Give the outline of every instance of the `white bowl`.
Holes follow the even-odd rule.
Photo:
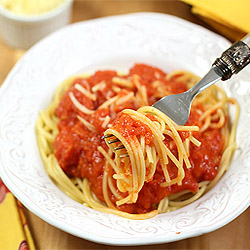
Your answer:
[[[32,212],[54,226],[79,237],[100,243],[120,245],[137,245],[169,242],[200,235],[218,229],[231,221],[245,210],[250,204],[250,87],[250,68],[248,67],[230,80],[221,84],[227,94],[237,99],[240,105],[241,109],[236,141],[238,146],[228,170],[215,187],[198,200],[187,206],[172,212],[158,215],[153,218],[141,221],[125,219],[114,215],[96,211],[72,200],[53,184],[44,169],[37,146],[35,131],[35,125],[40,111],[48,106],[56,88],[64,79],[76,73],[87,72],[91,73],[99,69],[113,69],[125,72],[136,62],[142,62],[157,66],[167,72],[176,69],[185,69],[193,72],[201,76],[209,69],[212,63],[230,44],[227,40],[201,27],[172,16],[154,13],[144,13],[98,19],[74,24],[59,30],[41,41],[24,55],[7,77],[0,91],[0,175],[7,186],[18,199]]]
[[[37,42],[42,38],[61,27],[68,24],[71,20],[71,16],[72,0],[65,0],[65,2],[61,5],[48,12],[39,15],[23,16],[17,15],[13,13],[5,8],[0,4],[0,34],[2,38],[6,43],[12,47],[20,49],[27,49]]]

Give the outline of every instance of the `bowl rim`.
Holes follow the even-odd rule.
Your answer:
[[[52,18],[56,16],[65,10],[65,9],[70,8],[73,3],[73,0],[65,0],[63,3],[56,7],[46,12],[40,14],[28,15],[19,15],[14,13],[3,6],[0,0],[0,15],[10,20],[26,23],[33,22],[38,22],[47,20]]]
[[[39,211],[34,208],[31,203],[24,203],[29,210],[37,215],[42,219],[54,226],[73,235],[95,242],[110,245],[126,246],[137,245],[145,245],[166,243],[201,235],[215,230],[225,225],[234,219],[245,210],[249,207],[250,203],[250,195],[248,200],[247,198],[241,205],[241,209],[236,209],[227,217],[223,219],[223,223],[216,223],[205,228],[199,228],[199,230],[192,231],[184,234],[178,235],[171,239],[168,239],[161,237],[143,239],[143,243],[139,238],[132,238],[126,241],[118,239],[112,240],[112,243],[109,239],[105,238],[85,232],[84,238],[80,233],[75,231],[71,226],[65,225],[65,223],[61,221],[57,221],[52,218],[47,214],[40,210]],[[155,18],[159,19],[162,17],[180,22],[181,22],[185,25],[190,22],[183,20],[183,22],[180,18],[169,15],[156,13],[143,12],[141,13],[135,13],[131,14],[108,17],[100,18],[69,25],[72,27],[76,27],[84,22],[85,23],[91,23],[102,20],[106,20],[115,21],[117,17],[122,18],[132,16],[142,16]],[[4,82],[3,86],[0,90],[0,97],[4,91],[8,87],[7,83],[16,72],[21,64],[19,61],[16,66],[12,70]],[[0,175],[7,176],[7,173],[4,173],[4,169],[0,169]],[[11,187],[10,180],[2,178],[6,181],[6,185]],[[25,58],[35,49],[33,48],[23,57]],[[18,192],[15,190],[13,193],[18,197]],[[26,201],[26,197],[22,197],[22,201]],[[206,29],[199,26],[200,30],[206,30]],[[198,26],[192,23],[192,26],[197,27]],[[44,41],[40,41],[38,44],[44,43]],[[220,35],[214,34],[215,38]],[[223,38],[224,42],[227,40]],[[60,32],[62,31],[58,31],[54,33]],[[228,45],[230,43],[227,41]]]

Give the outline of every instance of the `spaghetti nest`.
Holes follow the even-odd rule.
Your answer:
[[[236,146],[235,139],[236,128],[239,114],[239,106],[235,100],[226,96],[225,92],[216,86],[212,86],[195,98],[191,110],[190,118],[185,126],[179,126],[160,111],[150,106],[164,96],[185,91],[198,81],[198,77],[188,72],[178,71],[166,74],[157,68],[142,64],[137,64],[130,70],[128,75],[120,75],[113,71],[100,71],[91,76],[80,76],[69,78],[59,86],[49,107],[40,113],[36,128],[39,149],[46,169],[49,175],[58,186],[71,198],[85,205],[100,211],[115,214],[132,219],[146,219],[165,212],[172,211],[193,202],[213,187],[227,169]],[[236,113],[233,124],[229,124],[228,111],[230,103],[235,106]],[[107,144],[100,138],[104,135]]]

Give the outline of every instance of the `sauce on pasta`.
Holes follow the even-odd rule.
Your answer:
[[[118,95],[120,99],[127,96],[131,92],[137,95],[137,89],[128,85],[121,86],[116,83],[117,90],[114,89],[114,78],[117,77],[124,79],[131,78],[136,75],[140,77],[140,84],[145,87],[147,98],[146,105],[151,105],[159,99],[160,88],[164,88],[164,95],[169,94],[177,94],[185,91],[189,88],[186,83],[180,80],[182,73],[177,74],[168,79],[166,74],[160,69],[143,64],[136,64],[129,72],[129,74],[121,77],[114,71],[99,71],[87,78],[81,78],[75,79],[72,85],[63,95],[55,112],[57,117],[59,118],[58,127],[59,132],[54,142],[54,153],[59,164],[65,173],[70,177],[78,177],[88,179],[90,188],[100,201],[104,201],[102,181],[103,182],[105,159],[98,149],[99,145],[107,151],[108,147],[102,137],[104,132],[111,124],[117,130],[124,134],[127,139],[136,135],[145,135],[145,144],[150,145],[153,139],[152,133],[148,127],[141,122],[133,120],[127,115],[119,112],[125,109],[131,109],[136,110],[140,107],[136,101],[132,98],[120,104],[116,102],[111,106],[100,108],[102,104]],[[155,173],[151,181],[145,183],[139,193],[137,201],[132,204],[123,204],[119,206],[115,205],[116,199],[112,192],[108,192],[109,198],[116,208],[122,211],[134,214],[146,213],[156,209],[160,201],[165,197],[186,190],[193,192],[197,192],[199,188],[199,182],[213,180],[217,174],[224,149],[224,140],[221,128],[209,128],[204,131],[195,131],[191,134],[202,144],[198,147],[190,143],[189,160],[192,166],[189,169],[184,165],[185,176],[181,185],[175,184],[169,186],[163,187],[160,184],[164,182],[164,176],[159,161],[156,167]],[[200,120],[200,113],[205,111],[205,106],[201,103],[197,103],[192,106],[190,117],[186,125],[202,127],[205,122]],[[76,84],[80,85],[90,92],[94,86],[101,85],[102,82],[106,82],[101,89],[95,91],[95,98],[91,99],[76,89]],[[69,93],[73,93],[76,99],[89,110],[96,110],[88,114],[83,114],[72,102]],[[176,145],[171,142],[170,138],[166,136],[164,143],[176,158],[178,154]],[[171,180],[177,176],[177,171],[172,161],[169,161],[167,167]],[[88,123],[92,125],[92,130],[86,128],[78,118],[78,116],[83,117]],[[189,137],[190,132],[179,132],[183,142]],[[147,117],[154,122],[155,117],[147,113]],[[109,117],[107,124],[103,125],[107,116]],[[162,82],[161,86],[157,86],[157,81]],[[212,122],[216,123],[219,119],[219,117]],[[118,88],[121,90],[117,93]]]

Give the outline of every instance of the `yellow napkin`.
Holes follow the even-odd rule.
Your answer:
[[[3,183],[0,178],[0,249],[9,250],[31,250],[35,249],[33,241],[24,215],[22,206],[20,202],[16,200],[14,196],[8,190]]]
[[[245,34],[250,32],[250,0],[182,0],[182,1],[192,5],[192,12],[197,15],[223,35],[230,39],[230,40],[235,41],[241,39]]]

